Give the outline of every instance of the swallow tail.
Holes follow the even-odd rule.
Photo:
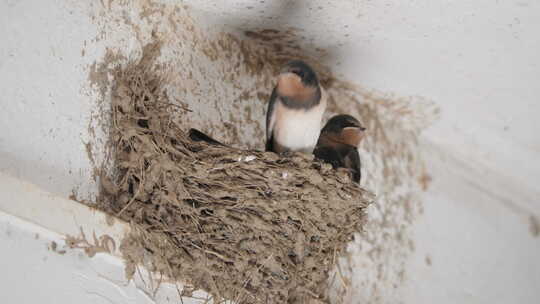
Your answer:
[[[203,141],[209,144],[223,146],[227,146],[200,131],[196,129],[193,128],[189,130],[189,136],[191,140],[201,142],[199,141]]]

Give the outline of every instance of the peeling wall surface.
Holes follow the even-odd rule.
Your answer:
[[[368,128],[368,136],[359,149],[363,164],[363,186],[377,194],[377,202],[371,207],[366,232],[359,236],[341,260],[332,295],[336,303],[540,303],[540,294],[540,138],[540,84],[540,65],[536,59],[540,50],[540,1],[378,1],[358,0],[336,1],[46,1],[1,1],[0,7],[0,172],[65,198],[71,196],[92,200],[99,183],[97,168],[106,162],[107,114],[114,68],[140,56],[145,45],[158,42],[162,46],[157,64],[162,69],[169,98],[192,110],[191,116],[179,118],[185,127],[197,127],[226,142],[242,148],[263,148],[265,106],[280,62],[291,57],[300,57],[315,65],[331,98],[327,115],[344,111],[359,117]],[[79,300],[84,303],[167,303],[175,294],[153,297],[126,283],[119,288],[100,277],[107,273],[121,281],[121,261],[101,255],[91,259],[78,257],[76,251],[60,255],[48,248],[52,240],[61,243],[61,233],[38,220],[22,219],[1,208],[0,217],[0,247],[8,248],[0,265],[0,303],[59,303]],[[24,197],[18,193],[38,191],[27,188],[1,187],[0,203],[24,204],[40,195]],[[50,285],[50,271],[68,286]],[[45,239],[34,238],[38,229]],[[48,218],[46,208],[38,218]]]

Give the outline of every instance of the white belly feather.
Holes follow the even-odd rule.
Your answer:
[[[322,98],[321,102],[315,107],[307,111],[302,109],[298,110],[294,110],[287,108],[280,102],[277,103],[276,112],[277,116],[274,131],[274,138],[280,145],[285,147],[290,150],[311,153],[316,145],[318,138],[320,134],[322,117],[326,108],[326,99]]]

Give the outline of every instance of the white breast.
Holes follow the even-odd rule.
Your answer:
[[[309,153],[313,151],[320,133],[322,117],[326,108],[326,98],[321,98],[321,102],[315,107],[307,111],[302,109],[296,110],[285,107],[279,100],[276,104],[276,120],[273,134],[276,141],[281,145],[292,151],[299,151]]]

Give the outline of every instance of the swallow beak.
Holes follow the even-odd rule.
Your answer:
[[[350,126],[352,127],[347,127],[342,130],[354,133],[359,133],[359,134],[363,133],[366,129],[365,127],[359,126]]]
[[[302,79],[305,73],[301,68],[297,67],[293,67],[289,65],[287,65],[283,67],[280,72],[281,75],[286,74],[293,74],[299,77]]]

